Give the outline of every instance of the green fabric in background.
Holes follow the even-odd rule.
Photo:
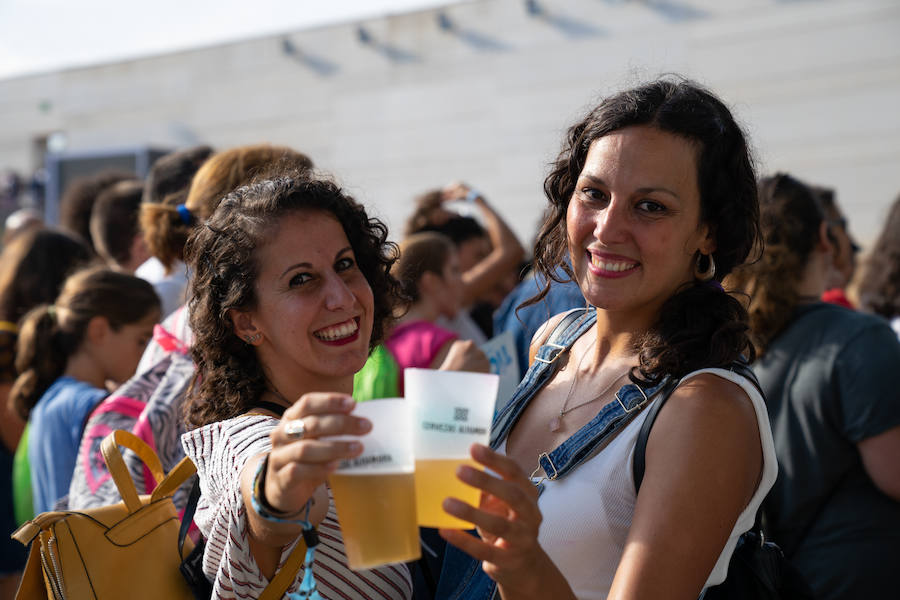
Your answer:
[[[380,398],[391,398],[399,396],[398,380],[399,376],[399,367],[396,361],[384,345],[378,345],[373,351],[363,368],[354,375],[353,397],[358,403]]]
[[[14,514],[17,524],[21,525],[35,516],[33,507],[30,464],[28,457],[28,444],[30,424],[26,425],[13,459],[13,475],[12,479],[13,487]]]

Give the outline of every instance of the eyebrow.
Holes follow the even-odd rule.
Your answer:
[[[677,199],[681,198],[677,193],[667,188],[660,186],[650,186],[639,188],[635,191],[638,193],[662,192],[672,196]],[[589,180],[594,183],[598,184],[607,185],[603,179],[587,173],[583,173],[579,176]]]
[[[312,268],[312,264],[307,262],[303,262],[299,263],[293,264],[286,268],[279,277],[280,278],[287,274],[289,272],[294,269],[301,268]],[[348,246],[341,249],[337,252],[335,256],[335,261],[348,251],[352,251],[352,246]]]

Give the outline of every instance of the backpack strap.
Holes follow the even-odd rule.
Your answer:
[[[101,447],[102,455],[114,482],[130,513],[136,512],[143,506],[140,500],[132,477],[125,464],[118,446],[121,445],[135,452],[144,464],[148,466],[155,479],[159,482],[163,481],[164,474],[160,460],[151,447],[142,440],[130,432],[123,430],[115,430],[102,440]]]
[[[634,451],[633,464],[633,476],[636,494],[639,490],[645,470],[646,447],[652,427],[662,407],[681,381],[680,377],[671,381],[661,390],[659,396],[647,410],[647,414],[637,438]],[[757,388],[761,396],[765,397],[759,381],[745,360],[741,359],[731,364],[729,369],[747,379]]]

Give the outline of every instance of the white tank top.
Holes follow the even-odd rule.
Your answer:
[[[545,488],[538,501],[543,517],[539,537],[540,544],[565,577],[576,597],[582,600],[606,599],[620,560],[631,523],[636,497],[632,468],[636,440],[648,412],[644,409],[598,454],[558,481],[545,481]],[[704,369],[688,373],[681,382],[703,373],[712,373],[742,387],[752,401],[756,413],[763,453],[763,473],[759,484],[751,500],[739,517],[721,554],[706,582],[706,587],[724,582],[729,561],[739,537],[752,527],[760,504],[774,483],[777,475],[777,462],[766,406],[756,387],[742,376],[724,369]],[[505,453],[506,442],[500,450]]]

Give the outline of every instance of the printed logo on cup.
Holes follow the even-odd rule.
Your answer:
[[[468,448],[474,442],[487,443],[497,395],[499,380],[497,375],[490,374],[408,368],[404,372],[404,383],[406,398],[411,404],[413,416],[413,438],[417,461],[423,458],[453,458],[468,455]]]
[[[373,424],[373,429],[367,434],[356,438],[344,437],[338,439],[359,440],[363,445],[364,449],[361,455],[351,459],[341,461],[337,470],[340,475],[358,474],[413,473],[414,463],[410,430],[411,425],[409,408],[405,400],[401,398],[375,400],[358,404],[353,411],[354,415],[369,418]]]

